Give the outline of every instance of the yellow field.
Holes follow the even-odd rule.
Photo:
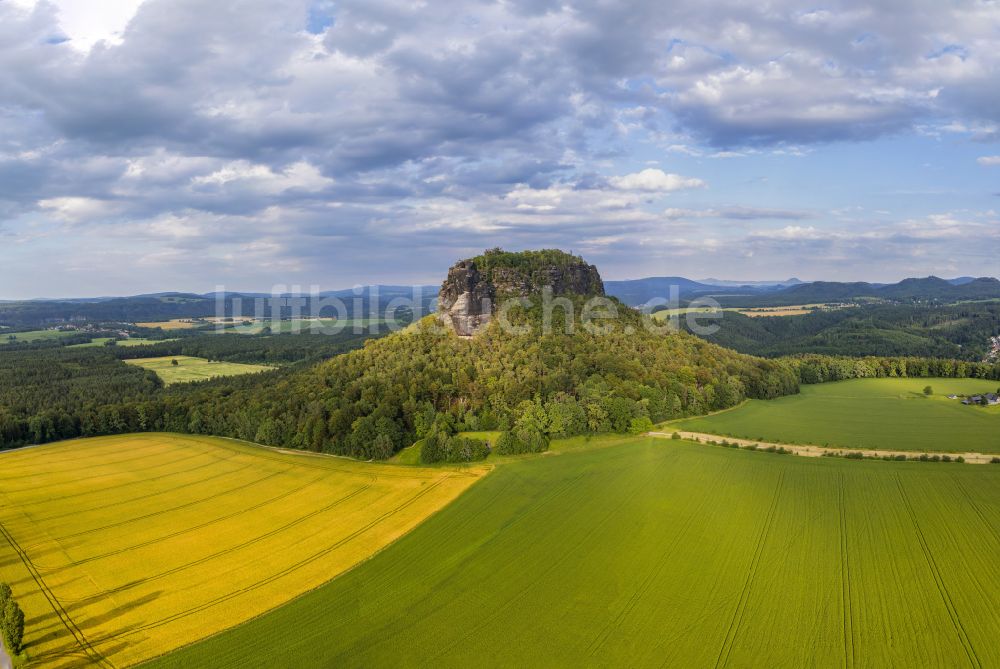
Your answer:
[[[189,329],[205,325],[206,324],[203,320],[195,321],[191,319],[176,319],[168,321],[135,323],[136,326],[147,328],[158,328],[164,330],[168,330]]]
[[[166,356],[162,357],[125,360],[126,363],[154,371],[166,385],[195,381],[199,381],[224,376],[232,376],[267,371],[274,368],[264,365],[211,361],[203,358],[185,356]],[[172,364],[176,359],[177,365]]]
[[[70,441],[0,454],[0,581],[10,582],[27,615],[26,648],[36,667],[129,666],[206,637],[268,611],[321,584],[361,562],[449,503],[489,470],[485,467],[426,468],[364,463],[312,454],[282,452],[220,438],[164,434],[143,434]]]

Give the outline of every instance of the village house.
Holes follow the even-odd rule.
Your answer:
[[[992,406],[1000,404],[1000,396],[994,393],[990,393],[985,395],[980,395],[968,397],[962,401],[963,404],[968,405],[982,405],[984,397],[988,405]]]

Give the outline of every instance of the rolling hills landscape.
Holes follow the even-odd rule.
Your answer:
[[[907,3],[698,0],[646,2],[515,0],[0,0],[0,669],[1000,669],[1000,26],[1000,0]]]
[[[1000,406],[974,406],[960,400],[1000,393],[1000,364],[938,357],[858,357],[833,338],[830,353],[764,358],[737,353],[658,320],[609,295],[596,267],[559,250],[513,253],[495,249],[455,264],[442,285],[438,311],[392,332],[234,331],[196,318],[184,329],[145,321],[97,346],[80,348],[73,336],[0,346],[5,372],[0,435],[11,451],[0,454],[0,575],[27,613],[18,664],[30,666],[238,667],[265,656],[279,666],[467,666],[485,655],[514,665],[836,666],[993,665],[1000,581],[990,566],[1000,551],[1000,456]],[[854,313],[858,306],[794,316],[734,317],[753,324]],[[880,305],[915,322],[927,304]],[[791,343],[790,331],[772,330],[774,341]]]

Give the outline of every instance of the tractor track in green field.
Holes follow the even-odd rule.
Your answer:
[[[742,623],[758,569],[776,512],[786,471],[782,471],[775,486],[773,497],[757,541],[747,575],[720,651],[715,665],[716,669],[728,665],[730,656]]]
[[[994,523],[991,523],[982,510],[980,506],[973,498],[965,487],[956,476],[952,475],[952,480],[968,502],[970,506],[987,529],[1000,544],[1000,531]]]
[[[846,494],[844,476],[842,471],[838,478],[838,496],[840,539],[842,596],[843,600],[843,627],[844,659],[845,669],[852,669],[858,662],[855,654],[856,644],[854,633],[854,624],[853,605],[851,581],[850,557],[846,503]]]
[[[898,473],[894,478],[905,508],[914,526],[919,543],[940,596],[955,630],[972,666],[981,669],[983,665],[971,642],[945,583],[942,575],[914,511],[900,479]]]
[[[0,533],[15,552],[37,586],[52,608],[57,617],[86,655],[88,660],[94,665],[114,669],[115,665],[96,650],[83,632],[65,610],[60,602],[31,562],[26,553],[2,523],[0,523]]]

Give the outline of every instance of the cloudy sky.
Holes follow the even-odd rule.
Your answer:
[[[268,290],[277,283],[336,288],[371,282],[435,282],[455,259],[498,245],[509,249],[559,247],[584,255],[609,279],[659,275],[752,279],[893,280],[908,276],[1000,275],[1000,2],[990,1],[888,0],[807,4],[787,1],[457,0],[0,0],[0,298],[138,293],[165,290]]]

